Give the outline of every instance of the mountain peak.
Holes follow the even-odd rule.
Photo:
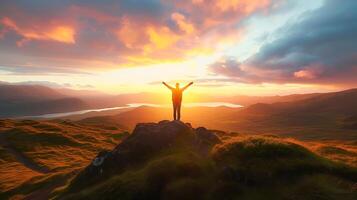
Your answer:
[[[174,121],[164,120],[157,123],[138,123],[132,133],[120,143],[111,151],[102,151],[93,159],[91,164],[84,169],[76,178],[73,183],[76,187],[71,187],[74,188],[79,189],[98,182],[127,167],[141,164],[161,153],[166,150],[185,147],[191,149],[202,156],[206,156],[215,144],[221,143],[221,141],[215,133],[203,127],[193,128],[191,124],[176,120]]]

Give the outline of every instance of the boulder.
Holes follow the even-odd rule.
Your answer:
[[[164,120],[157,123],[138,123],[132,133],[120,143],[111,151],[101,151],[93,160],[90,165],[85,168],[76,178],[73,183],[79,185],[87,185],[105,178],[114,173],[119,173],[127,166],[139,165],[150,159],[155,155],[165,150],[175,146],[183,145],[190,146],[199,153],[207,156],[208,153],[215,144],[220,143],[220,139],[212,132],[203,127],[200,127],[196,129],[192,128],[191,124],[178,121],[172,121]]]
[[[198,138],[203,142],[208,143],[206,144],[214,145],[218,143],[221,143],[221,141],[217,135],[211,131],[207,129],[204,127],[200,127],[196,129],[195,130],[197,137]]]

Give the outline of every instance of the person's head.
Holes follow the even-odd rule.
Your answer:
[[[179,83],[176,83],[176,88],[179,88]]]

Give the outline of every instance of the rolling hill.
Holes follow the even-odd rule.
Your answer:
[[[120,125],[111,125],[93,126],[89,124],[59,120],[45,121],[23,120],[0,120],[0,199],[8,199],[3,196],[12,196],[18,193],[18,197],[28,192],[43,186],[43,189],[54,187],[58,187],[64,184],[92,159],[99,151],[112,148],[127,134]]]
[[[261,103],[268,104],[280,102],[289,102],[307,99],[321,94],[323,93],[308,93],[306,94],[301,94],[281,95],[271,96],[251,96],[241,95],[229,97],[219,98],[221,97],[216,97],[212,98],[212,101],[220,101],[233,103],[238,104],[245,106],[249,106],[254,104]]]
[[[357,180],[357,168],[327,159],[308,149],[303,143],[289,139],[284,139],[274,136],[250,136],[242,134],[233,134],[208,130],[203,127],[193,128],[190,124],[186,124],[180,121],[165,121],[157,123],[139,123],[131,134],[114,147],[100,152],[75,175],[62,185],[56,185],[48,190],[42,197],[57,199],[189,199],[247,199],[317,199],[355,199],[357,192],[354,184]],[[43,189],[32,188],[22,194],[24,198],[38,198]],[[50,180],[41,180],[41,188],[52,186],[64,176],[55,176]]]
[[[306,99],[290,102],[282,102],[270,104],[255,104],[239,111],[221,120],[230,122],[226,128],[236,130],[242,130],[253,133],[264,132],[270,132],[276,134],[284,134],[302,139],[341,139],[354,141],[357,140],[357,130],[353,127],[356,123],[357,105],[356,107],[357,97],[357,88],[345,91],[322,94]]]
[[[187,108],[183,107],[182,114],[183,121],[189,121],[195,126],[204,126],[211,129],[215,129],[256,134],[264,134],[268,133],[294,137],[305,140],[312,140],[316,139],[356,141],[357,139],[356,121],[357,111],[357,88],[345,91],[319,94],[315,94],[308,98],[305,96],[294,101],[282,102],[278,102],[270,104],[264,103],[258,103],[242,108],[215,107],[211,108],[205,107],[193,107]],[[126,125],[130,129],[134,128],[135,124],[139,122],[148,122],[171,118],[171,108],[140,107],[116,115],[93,117],[81,120],[86,121],[111,121]]]
[[[259,103],[261,104],[256,104],[247,108],[244,112],[262,112],[263,115],[268,109],[271,114],[288,113],[299,112],[308,114],[315,113],[325,113],[341,115],[352,115],[357,113],[357,108],[356,104],[357,100],[357,88],[348,90],[337,92],[321,94],[317,94],[309,98],[305,98],[301,100],[297,100],[292,102],[280,102],[269,104]]]
[[[85,102],[80,99],[73,97],[67,96],[51,88],[43,86],[37,85],[16,85],[0,84],[0,117],[4,118],[7,117],[16,117],[25,116],[46,114],[60,112],[66,112],[80,110],[88,108],[88,106]]]
[[[59,112],[70,112],[88,109],[93,109],[123,106],[132,103],[148,103],[161,104],[169,102],[170,100],[169,96],[164,94],[152,93],[121,94],[117,95],[111,95],[91,90],[76,90],[67,88],[43,86],[35,83],[27,84],[23,83],[13,84],[4,82],[0,82],[0,118],[29,116],[47,114],[51,114]],[[250,96],[214,97],[200,94],[192,94],[203,102],[225,102],[238,104],[246,106],[258,103],[288,102],[306,99],[321,95],[317,93],[311,94],[298,94],[283,96],[261,96],[263,97]]]
[[[162,121],[158,123],[142,123],[137,125],[130,135],[125,130],[125,126],[118,123],[117,119],[125,120],[123,116],[89,118],[81,121],[57,120],[42,121],[32,120],[0,120],[0,199],[47,199],[51,198],[64,199],[96,199],[100,197],[106,199],[137,199],[141,197],[157,199],[158,195],[171,199],[181,198],[205,189],[205,194],[215,198],[224,194],[234,197],[254,198],[256,193],[274,198],[309,195],[312,199],[316,191],[325,198],[334,196],[334,199],[353,199],[355,195],[353,184],[357,179],[356,169],[357,163],[357,145],[351,141],[314,141],[304,142],[288,138],[283,138],[269,134],[254,136],[250,134],[209,130],[202,127],[194,128],[189,124],[177,121]],[[155,108],[144,107],[129,113],[127,120],[133,124],[135,117],[145,121],[145,113],[155,114],[163,112]],[[213,123],[213,118],[237,111],[225,108],[227,113],[217,111],[223,108],[214,108],[202,111],[191,117],[206,116],[209,124]],[[310,191],[298,192],[312,186],[316,189]]]
[[[16,85],[0,84],[0,95],[1,93],[0,99],[1,101],[14,102],[20,102],[29,101],[29,102],[41,100],[49,100],[62,98],[66,97],[66,96],[48,87],[37,85]]]

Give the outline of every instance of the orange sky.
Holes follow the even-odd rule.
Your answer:
[[[189,89],[194,93],[229,95],[245,94],[252,95],[265,95],[333,91],[355,86],[355,81],[350,74],[356,72],[354,47],[348,47],[343,57],[337,53],[336,59],[327,59],[331,53],[321,49],[327,46],[322,37],[329,33],[315,30],[308,34],[303,33],[299,30],[309,30],[315,22],[326,26],[326,30],[337,22],[338,12],[349,12],[348,7],[332,10],[334,1],[304,1],[294,2],[286,0],[228,0],[215,1],[211,0],[171,0],[167,1],[153,0],[145,0],[139,3],[128,0],[106,4],[92,0],[79,3],[58,1],[44,2],[25,2],[16,0],[0,2],[0,80],[7,82],[52,82],[64,87],[95,90],[112,93],[165,92],[160,81],[166,81],[170,83],[195,81],[195,86]],[[331,43],[339,46],[346,43],[336,28],[335,39]],[[309,48],[309,44],[314,44],[314,48]]]

